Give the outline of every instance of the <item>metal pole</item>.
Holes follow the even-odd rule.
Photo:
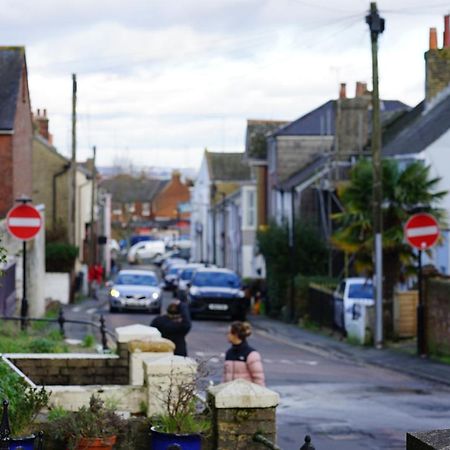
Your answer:
[[[26,271],[27,263],[26,265],[27,257],[27,248],[26,241],[23,241],[23,292],[21,306],[21,329],[24,330],[26,329],[26,319],[28,312],[27,287],[27,269]]]
[[[69,213],[69,240],[71,244],[76,245],[76,224],[75,226],[76,218],[76,144],[76,115],[77,93],[77,87],[76,74],[72,74],[72,140],[71,171],[71,183]]]
[[[422,250],[419,250],[418,255],[418,295],[417,318],[417,351],[419,356],[423,356],[427,354],[425,335],[425,312],[423,296],[422,281]]]
[[[295,225],[296,221],[295,214],[295,196],[296,192],[294,187],[291,190],[291,224],[289,244],[290,252],[290,267],[291,271],[290,294],[289,317],[289,321],[294,321],[295,305],[295,244],[296,246],[295,237]]]
[[[383,345],[383,283],[382,238],[382,172],[381,149],[381,132],[380,109],[379,91],[378,74],[378,37],[384,30],[384,20],[379,16],[376,3],[372,2],[370,6],[370,14],[365,18],[370,28],[371,34],[372,66],[373,80],[372,103],[372,137],[371,141],[372,149],[373,179],[373,223],[375,266],[375,311],[376,315],[375,338],[375,347],[380,349]]]
[[[95,167],[96,161],[96,146],[93,146],[93,159],[92,178],[91,201],[91,206],[90,241],[90,263],[93,267],[96,263],[95,240],[95,231],[94,227],[95,219],[95,200],[96,178],[96,171]]]

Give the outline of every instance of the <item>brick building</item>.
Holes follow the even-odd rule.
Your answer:
[[[25,53],[25,47],[0,47],[0,218],[5,216],[7,212],[14,204],[16,198],[22,195],[32,196],[32,140],[33,132]]]

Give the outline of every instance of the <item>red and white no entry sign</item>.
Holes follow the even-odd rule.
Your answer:
[[[42,218],[38,210],[33,205],[27,204],[21,204],[12,208],[8,213],[6,221],[8,231],[15,237],[24,241],[32,239],[37,235],[41,228],[42,224]]]
[[[435,217],[429,214],[423,213],[419,213],[410,217],[404,228],[404,234],[407,241],[410,245],[420,250],[425,250],[431,248],[437,243],[440,234],[439,225]]]

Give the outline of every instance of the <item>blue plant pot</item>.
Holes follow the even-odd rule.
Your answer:
[[[166,433],[158,431],[155,427],[151,427],[152,437],[152,450],[167,450],[167,447],[172,444],[179,444],[182,450],[201,450],[201,436],[198,434],[178,434]]]
[[[29,436],[17,438],[12,438],[9,442],[9,450],[34,450],[35,448],[36,435],[31,435]]]

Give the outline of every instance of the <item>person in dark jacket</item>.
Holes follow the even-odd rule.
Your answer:
[[[150,326],[157,328],[161,333],[162,337],[171,340],[175,345],[174,354],[180,356],[187,356],[187,350],[185,337],[191,328],[191,320],[188,305],[177,300],[170,303],[167,308],[167,312],[165,315],[161,315],[157,317],[151,322]]]

